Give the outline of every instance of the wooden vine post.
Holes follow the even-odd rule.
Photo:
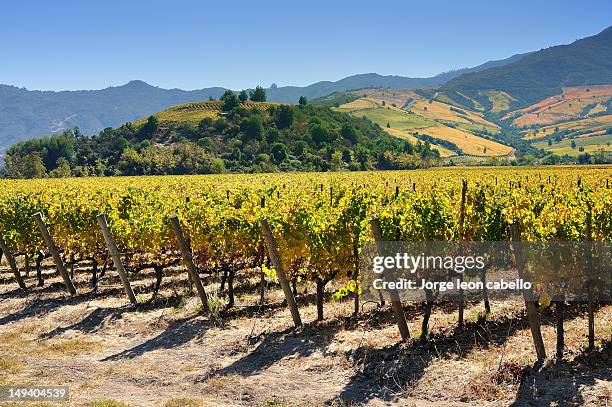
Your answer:
[[[461,241],[464,242],[466,237],[465,230],[465,222],[466,200],[467,189],[468,185],[468,181],[464,179],[462,182],[461,200],[460,207],[459,229]],[[458,323],[459,327],[463,327],[464,323],[464,292],[463,288],[459,287],[459,296],[458,319]],[[463,273],[459,273],[458,279],[461,283],[463,280]]]
[[[275,240],[268,222],[266,219],[261,219],[260,224],[264,237],[270,259],[276,271],[277,276],[287,301],[295,327],[300,327],[302,323],[297,304],[288,282],[287,277],[283,269]]]
[[[586,273],[588,312],[588,349],[592,351],[595,349],[595,335],[594,312],[593,289],[594,280],[593,275],[592,252],[592,201],[587,201],[586,232],[586,251],[587,273]]]
[[[392,307],[402,340],[406,342],[410,337],[409,329],[403,311],[399,294],[397,290],[389,290],[389,295],[390,293]],[[378,219],[374,218],[370,220],[371,229],[375,239],[377,250],[380,256],[384,251],[382,233],[381,227]],[[383,274],[388,278],[388,270]]]
[[[177,215],[171,215],[170,221],[178,242],[182,255],[184,261],[186,265],[191,281],[195,286],[205,311],[209,309],[208,302],[208,298],[198,272],[193,261],[193,255],[181,226]]]
[[[258,244],[258,248],[257,251],[260,262],[260,299],[259,303],[261,307],[265,302],[265,295],[266,283],[264,269],[265,263],[266,265],[265,245],[264,239],[260,237]],[[265,208],[265,199],[262,198],[260,204],[262,208]],[[285,189],[285,185],[283,185],[283,189]]]
[[[0,249],[4,254],[11,269],[20,288],[25,290],[27,287],[17,267],[15,259],[11,251],[6,244],[1,235],[0,237]],[[1,254],[0,259],[1,261]]]
[[[133,291],[131,287],[127,273],[121,261],[120,254],[115,242],[109,230],[105,214],[98,214],[97,219],[100,227],[108,249],[116,269],[119,275],[125,290],[127,296],[131,304],[136,305],[137,301]]]
[[[71,295],[76,295],[76,290],[74,285],[65,267],[64,263],[56,246],[48,230],[47,226],[44,221],[40,212],[34,214],[37,224],[45,242],[50,251],[55,264],[65,284],[66,288]]]
[[[358,242],[358,237],[355,235],[353,243],[353,249],[354,271],[353,277],[354,291],[354,310],[353,312],[356,317],[359,313],[360,304],[359,293],[359,288],[360,284],[359,277],[359,250],[357,240]]]
[[[540,324],[537,307],[533,298],[534,292],[531,289],[527,290],[522,290],[527,312],[527,315],[536,351],[538,362],[543,362],[546,358],[546,353],[542,337]],[[524,279],[525,261],[522,251],[521,244],[521,230],[519,225],[513,222],[510,226],[512,242],[518,275],[520,279]]]

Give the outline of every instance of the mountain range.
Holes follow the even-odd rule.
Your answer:
[[[89,135],[95,134],[107,127],[115,127],[178,104],[219,98],[227,88],[214,87],[188,91],[179,89],[165,89],[153,86],[140,80],[134,80],[124,85],[98,90],[57,91],[33,91],[8,85],[0,85],[0,152],[18,141],[59,132],[67,128],[78,126],[83,133]],[[301,95],[311,99],[321,97],[334,92],[363,88],[383,87],[388,88],[420,88],[438,86],[465,73],[475,72],[511,63],[521,59],[525,54],[520,54],[501,60],[488,62],[472,68],[466,68],[447,72],[428,78],[414,78],[398,76],[385,76],[374,73],[354,75],[335,81],[322,81],[304,87],[294,86],[272,86],[266,89],[268,100],[273,102],[296,103]]]
[[[366,88],[417,89],[420,95],[492,115],[528,106],[541,100],[562,93],[563,87],[612,84],[612,26],[594,36],[585,38],[568,45],[557,46],[529,53],[514,55],[505,59],[487,62],[478,66],[446,72],[429,78],[414,78],[398,76],[385,76],[373,73],[355,75],[335,81],[322,81],[304,87],[271,85],[266,91],[269,101],[295,103],[301,95],[312,99],[343,91]],[[226,88],[216,87],[197,90],[163,89],[135,79],[125,85],[98,90],[60,91],[33,91],[8,85],[0,85],[0,151],[19,141],[60,131],[77,126],[87,135],[95,134],[105,128],[118,126],[178,104],[218,98],[225,92]]]
[[[481,103],[488,104],[486,91],[493,90],[512,95],[511,107],[523,107],[548,97],[562,93],[563,88],[578,86],[607,85],[612,84],[612,26],[597,35],[578,40],[571,44],[552,47],[528,54],[512,63],[472,72],[453,78],[438,89],[451,97],[455,96],[472,98]],[[477,107],[472,103],[472,107]]]

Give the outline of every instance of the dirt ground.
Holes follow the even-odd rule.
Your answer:
[[[351,317],[353,302],[325,302],[325,321],[317,323],[313,298],[301,286],[298,300],[305,327],[293,330],[289,311],[282,303],[282,291],[272,286],[267,293],[267,305],[259,307],[256,283],[238,279],[236,308],[213,315],[200,314],[197,296],[188,295],[185,271],[178,266],[166,271],[159,296],[152,298],[153,270],[130,275],[141,306],[130,307],[115,271],[111,270],[101,279],[98,292],[92,294],[87,271],[76,268],[77,297],[69,298],[52,266],[45,266],[45,285],[37,288],[34,274],[25,280],[31,290],[21,292],[5,264],[0,271],[0,385],[63,385],[69,387],[70,399],[60,405],[83,406],[387,406],[471,406],[586,405],[603,406],[612,405],[612,305],[597,309],[596,326],[598,349],[591,353],[585,351],[587,328],[585,307],[572,307],[566,320],[566,357],[561,361],[553,360],[555,342],[554,311],[543,312],[543,334],[550,359],[540,368],[534,369],[534,352],[521,303],[494,303],[488,321],[477,321],[483,304],[470,304],[466,310],[467,325],[461,330],[456,325],[457,310],[439,305],[431,318],[432,336],[426,344],[415,340],[399,345],[399,335],[390,310],[367,302],[358,318]],[[405,306],[412,337],[419,337],[422,311],[418,305]],[[207,285],[209,293],[219,288],[218,282]]]

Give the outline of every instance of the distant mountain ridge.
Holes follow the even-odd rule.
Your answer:
[[[429,78],[414,78],[398,76],[385,76],[374,73],[358,74],[335,81],[322,81],[304,87],[294,86],[272,86],[266,90],[269,101],[295,103],[301,95],[313,99],[337,92],[367,88],[419,89],[419,93],[427,97],[488,114],[491,119],[500,118],[506,112],[528,106],[548,97],[561,94],[564,87],[591,85],[612,85],[612,26],[595,35],[571,43],[485,63],[475,67],[446,72]],[[97,90],[61,91],[32,91],[8,85],[0,85],[0,151],[19,141],[64,130],[78,125],[84,134],[93,135],[107,127],[116,127],[126,122],[136,120],[175,105],[221,97],[226,88],[215,87],[189,91],[178,89],[164,89],[150,85],[142,81],[132,81],[124,85]]]
[[[484,105],[488,104],[486,91],[504,92],[514,98],[511,108],[520,108],[537,102],[545,98],[562,93],[562,89],[566,87],[596,85],[612,85],[612,26],[596,35],[578,40],[568,45],[559,45],[528,54],[516,61],[489,69],[468,73],[450,80],[437,90],[457,99],[471,98]]]
[[[98,90],[54,91],[33,91],[9,85],[0,85],[0,151],[19,141],[60,131],[64,129],[79,126],[82,132],[89,135],[95,134],[107,127],[115,127],[127,122],[135,120],[175,105],[197,101],[207,101],[210,97],[219,98],[226,89],[221,87],[214,87],[188,91],[177,89],[164,89],[150,85],[140,80],[134,80],[124,85]],[[291,103],[296,103],[301,95],[311,99],[327,95],[334,92],[369,87],[413,88],[438,86],[462,74],[505,64],[520,59],[523,55],[516,55],[507,59],[489,62],[472,68],[466,68],[443,73],[429,78],[413,78],[397,76],[385,76],[372,73],[354,75],[335,81],[322,81],[304,87],[294,86],[271,87],[266,90],[269,101]]]
[[[269,100],[277,102],[296,103],[300,96],[305,96],[310,99],[325,96],[334,92],[351,90],[365,88],[384,88],[411,89],[440,86],[448,81],[465,73],[476,72],[494,67],[502,66],[517,61],[529,53],[524,54],[517,54],[505,59],[500,60],[490,61],[472,68],[464,68],[445,72],[429,78],[415,78],[390,75],[381,75],[374,73],[358,74],[347,77],[334,82],[330,81],[322,81],[304,87],[290,86],[271,88],[266,89]]]

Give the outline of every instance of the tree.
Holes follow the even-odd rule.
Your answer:
[[[576,144],[575,140],[572,140],[571,143],[571,148],[574,149],[576,148]]]
[[[391,126],[389,122],[388,122],[386,126],[387,128],[391,128]]]
[[[55,169],[51,171],[49,175],[52,177],[57,178],[67,178],[72,176],[70,165],[68,161],[64,157],[60,157],[57,161]]]
[[[590,164],[591,162],[591,155],[588,153],[578,154],[578,163],[581,164]]]
[[[266,93],[263,87],[259,86],[257,86],[254,91],[250,91],[250,100],[256,102],[265,102],[266,100]]]
[[[246,91],[244,90],[242,90],[239,95],[238,98],[241,103],[245,103],[248,99],[248,96]]]
[[[44,178],[46,175],[46,169],[42,159],[40,153],[36,152],[31,152],[23,161],[22,176],[25,178]]]
[[[317,145],[321,145],[325,143],[330,143],[333,139],[330,131],[324,126],[320,124],[315,123],[310,125],[310,131],[312,139]]]
[[[290,127],[293,123],[293,108],[288,105],[280,105],[276,110],[275,119],[275,123],[278,129],[282,129]]]
[[[245,134],[249,140],[260,140],[262,135],[264,131],[263,122],[263,117],[259,114],[254,114],[246,118],[242,121],[240,125],[241,129]]]
[[[238,105],[238,100],[236,96],[233,91],[229,90],[227,90],[222,96],[220,100],[223,102],[222,108],[222,111],[227,112],[237,107]]]
[[[57,161],[61,156],[69,161],[73,161],[76,155],[75,148],[75,138],[71,130],[66,130],[62,133],[51,136],[34,139],[18,143],[10,147],[5,154],[8,156],[14,156],[21,160],[32,152],[38,152],[46,168],[49,169],[54,169]]]
[[[273,159],[274,164],[279,164],[286,159],[287,155],[288,155],[287,150],[285,145],[280,143],[276,143],[272,146],[271,150],[271,154]]]
[[[298,102],[300,106],[306,106],[308,102],[306,97],[304,96],[300,96],[299,101],[300,102]]]
[[[278,129],[272,127],[267,131],[266,136],[266,141],[270,144],[272,144],[278,141],[280,137],[280,133]]]
[[[141,139],[150,138],[154,135],[158,128],[159,124],[158,119],[154,116],[152,115],[148,117],[147,121],[142,127],[140,131],[140,137]]]
[[[355,127],[348,123],[344,123],[342,126],[341,131],[341,136],[345,139],[349,140],[352,144],[357,143],[358,139],[357,131],[356,131]]]

